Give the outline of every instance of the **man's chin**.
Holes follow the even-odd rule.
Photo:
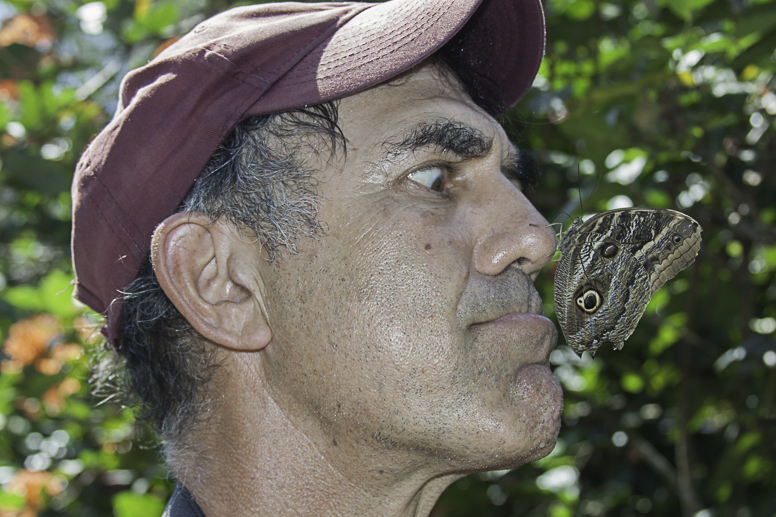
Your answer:
[[[550,454],[556,443],[560,429],[563,404],[563,395],[561,386],[548,367],[541,364],[529,364],[520,368],[513,385],[508,409],[500,415],[499,424],[491,427],[486,431],[481,430],[476,439],[477,447],[469,448],[466,456],[459,465],[467,464],[476,471],[509,469],[540,459]]]
[[[517,438],[526,446],[524,459],[523,463],[536,460],[544,457],[550,453],[554,447],[559,433],[563,406],[563,392],[559,382],[552,373],[548,366],[541,364],[529,364],[519,370],[513,390],[513,398],[519,409],[515,430],[520,434]]]

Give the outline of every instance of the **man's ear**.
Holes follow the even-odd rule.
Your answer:
[[[271,341],[271,332],[264,309],[264,288],[256,266],[260,258],[260,247],[250,242],[229,222],[211,221],[209,217],[199,212],[180,212],[166,219],[155,231],[152,242],[152,260],[159,284],[173,304],[201,335],[213,342],[234,350],[255,351],[264,347]]]

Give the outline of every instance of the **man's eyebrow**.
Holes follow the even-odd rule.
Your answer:
[[[412,128],[403,134],[395,141],[388,140],[383,144],[386,148],[386,156],[390,157],[407,152],[414,152],[423,148],[431,148],[438,152],[449,152],[463,160],[483,157],[491,150],[493,141],[478,129],[468,125],[450,120],[438,120],[433,122],[420,124]],[[524,190],[530,189],[536,186],[540,175],[537,165],[530,151],[519,148],[510,142],[508,155],[501,168],[503,174],[511,180],[518,181]]]
[[[440,120],[428,123],[423,123],[414,127],[399,137],[398,141],[387,141],[383,144],[386,148],[388,157],[407,152],[414,152],[423,148],[431,148],[438,152],[449,152],[464,160],[482,157],[489,152],[492,146],[492,139],[483,134],[480,130],[467,125],[449,120]]]

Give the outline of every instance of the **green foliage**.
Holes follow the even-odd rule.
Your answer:
[[[72,272],[69,258],[70,185],[78,156],[115,110],[118,85],[130,62],[134,67],[148,60],[165,38],[190,30],[206,4],[191,2],[97,2],[85,5],[74,1],[44,3],[0,1],[0,337],[3,342],[0,372],[0,515],[87,515],[147,516],[160,515],[172,490],[154,442],[143,428],[135,425],[133,413],[113,404],[101,404],[90,394],[88,359],[83,350],[96,347],[99,320],[71,299]]]
[[[120,493],[114,497],[113,503],[114,509],[114,515],[117,517],[160,517],[164,510],[165,503],[157,497],[147,494],[138,494],[130,491],[126,491]]]
[[[475,474],[458,481],[440,498],[434,516],[696,515],[769,516],[776,512],[776,340],[776,177],[772,166],[776,149],[776,3],[772,0],[547,0],[547,55],[532,91],[504,121],[514,139],[535,152],[544,172],[542,183],[529,197],[551,221],[628,205],[672,208],[686,212],[702,224],[704,244],[697,261],[655,295],[637,329],[622,351],[600,350],[595,360],[576,357],[562,341],[550,359],[567,395],[558,445],[547,458],[511,471]],[[0,515],[159,515],[171,490],[151,437],[134,424],[133,413],[109,403],[100,405],[89,394],[87,360],[81,349],[95,346],[97,319],[71,300],[69,251],[70,181],[79,154],[114,112],[120,78],[130,69],[146,62],[167,40],[184,33],[206,16],[235,4],[225,0],[107,0],[103,2],[0,0],[0,333],[4,355],[0,356]],[[536,284],[552,317],[552,265]]]

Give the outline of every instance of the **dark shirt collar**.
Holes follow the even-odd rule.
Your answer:
[[[167,505],[164,513],[161,517],[206,517],[186,488],[182,484],[178,483],[174,492]]]

